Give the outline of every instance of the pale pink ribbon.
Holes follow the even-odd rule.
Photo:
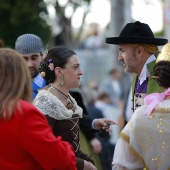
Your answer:
[[[145,112],[143,113],[146,114],[148,118],[149,117],[156,105],[157,105],[161,102],[168,96],[170,96],[170,88],[168,88],[168,90],[162,93],[153,93],[148,95],[144,97],[144,104],[147,105],[148,105],[148,106]]]

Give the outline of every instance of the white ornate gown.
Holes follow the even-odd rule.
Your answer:
[[[144,105],[137,109],[134,113],[130,121],[125,127],[120,134],[120,137],[116,145],[113,161],[113,165],[112,170],[139,170],[144,168],[147,170],[170,170],[170,99],[167,99],[157,105],[148,119],[145,114],[143,114],[148,106]]]

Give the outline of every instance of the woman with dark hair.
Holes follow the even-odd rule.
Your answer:
[[[148,170],[166,170],[170,169],[170,80],[170,45],[169,43],[164,46],[162,51],[159,55],[153,70],[154,74],[151,78],[155,79],[163,90],[163,93],[153,93],[145,96],[144,101],[145,104],[137,109],[134,113],[131,119],[122,131],[119,139],[116,145],[113,161],[113,166],[112,170],[137,170],[145,168]]]
[[[45,87],[41,90],[39,90],[38,94],[33,102],[36,107],[45,115],[47,119],[49,124],[52,128],[55,136],[62,136],[62,139],[69,142],[73,147],[75,151],[77,168],[79,170],[96,170],[96,168],[93,164],[93,160],[89,156],[85,154],[80,150],[79,133],[79,118],[82,118],[82,108],[80,108],[75,100],[69,93],[70,89],[78,87],[80,84],[80,78],[82,74],[80,67],[80,62],[78,57],[76,53],[65,47],[56,47],[48,51],[48,53],[40,65],[40,72],[43,77],[49,84],[49,85]]]
[[[0,136],[1,134],[0,143],[0,169],[7,170],[64,170],[76,170],[75,159],[75,155],[72,146],[68,142],[62,141],[60,137],[56,138],[53,134],[52,130],[49,126],[45,116],[40,113],[37,108],[31,104],[32,98],[31,79],[26,63],[21,55],[14,50],[10,49],[2,48],[0,51],[0,71],[1,75],[0,82]]]

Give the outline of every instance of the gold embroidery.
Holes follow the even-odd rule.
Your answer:
[[[128,124],[123,131],[120,136],[122,139],[129,143],[129,149],[130,151],[137,159],[142,161],[146,168],[146,170],[159,169],[163,167],[167,170],[168,169],[170,170],[170,163],[167,162],[167,160],[170,156],[170,131],[169,133],[170,125],[170,112],[168,111],[170,108],[170,100],[169,103],[166,103],[166,108],[164,103],[160,105],[157,106],[149,117],[148,119],[147,116],[143,114],[148,106],[143,106],[135,112],[135,113]],[[166,113],[167,114],[162,114],[162,113]],[[161,109],[161,113],[159,112]]]
[[[149,169],[141,155],[131,146],[129,148],[130,152],[134,155],[136,159],[140,160],[144,165],[146,169],[146,170],[150,170]]]
[[[125,133],[121,132],[119,137],[126,141],[128,144],[129,142],[129,135],[128,137]]]

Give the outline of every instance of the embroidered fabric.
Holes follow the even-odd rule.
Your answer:
[[[135,110],[139,108],[139,107],[144,105],[144,97],[147,95],[144,93],[135,93],[134,98],[134,108],[133,106],[134,110]]]
[[[112,170],[132,170],[130,169],[128,169],[124,167],[119,165],[114,165],[116,166],[113,166]],[[139,168],[141,169],[132,169],[134,170],[143,170],[143,168]]]
[[[80,117],[78,118],[82,118],[82,114],[83,112],[82,108],[79,107],[76,102],[75,99],[70,96],[70,97],[74,104],[76,109],[74,113],[72,110],[68,110],[62,102],[55,96],[51,93],[43,89],[41,90],[40,90],[33,102],[34,105],[45,115],[47,115],[55,119],[60,120],[66,120],[71,118],[73,114],[76,114]]]
[[[170,167],[170,161],[166,158],[170,158],[170,130],[169,132],[170,126],[170,100],[169,98],[159,103],[154,109],[151,115],[150,115],[148,119],[147,116],[143,114],[146,110],[148,106],[145,105],[136,110],[132,117],[130,121],[123,130],[120,135],[122,139],[126,141],[129,145],[130,150],[126,152],[130,152],[144,164],[147,169],[158,169],[156,170],[169,169]],[[119,146],[122,147],[124,146]]]
[[[137,78],[136,87],[135,87],[134,102],[134,108],[133,106],[134,110],[135,110],[144,104],[144,98],[146,95],[148,81],[148,77],[140,86],[140,82],[139,78]]]

